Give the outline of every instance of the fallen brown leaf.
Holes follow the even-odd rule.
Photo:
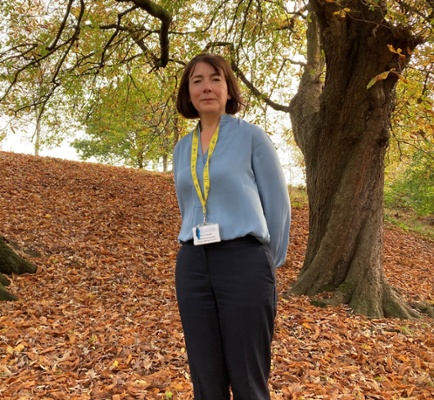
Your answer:
[[[9,290],[20,297],[16,302],[0,303],[0,399],[113,399],[166,399],[166,393],[172,393],[172,399],[193,399],[174,286],[174,268],[178,245],[176,238],[180,223],[172,175],[130,169],[0,152],[0,169],[3,178],[0,187],[0,234],[20,245],[20,254],[39,266],[38,274],[13,277]],[[363,318],[344,307],[321,309],[313,307],[306,297],[281,298],[278,305],[270,387],[273,399],[434,399],[434,344],[433,321],[424,317],[412,321]],[[408,300],[418,298],[434,302],[433,274],[434,244],[428,240],[388,226],[385,232],[385,270],[390,283]],[[279,294],[283,294],[295,279],[302,265],[307,236],[307,209],[294,208],[291,241],[286,264],[277,270]]]

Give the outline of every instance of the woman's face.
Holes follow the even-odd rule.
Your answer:
[[[204,62],[198,62],[192,72],[189,78],[189,90],[190,100],[198,112],[200,118],[207,116],[220,116],[225,113],[226,104],[228,99],[230,98],[225,77],[221,73],[217,73],[212,66]]]

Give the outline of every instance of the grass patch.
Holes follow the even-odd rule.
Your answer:
[[[302,186],[289,186],[288,188],[289,194],[291,201],[291,206],[294,208],[302,208],[308,205],[308,198],[306,188]]]
[[[384,211],[384,217],[386,222],[398,227],[406,231],[416,233],[424,236],[434,241],[434,216],[420,216],[412,210],[401,208],[394,208],[386,207]]]

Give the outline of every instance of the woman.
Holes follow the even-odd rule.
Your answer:
[[[259,127],[234,117],[242,105],[239,87],[228,62],[218,55],[200,54],[190,61],[182,76],[177,101],[177,110],[187,119],[199,119],[197,127],[177,143],[174,153],[174,180],[183,223],[178,238],[182,245],[177,256],[176,273],[176,291],[193,384],[195,400],[229,400],[231,390],[234,400],[270,400],[268,387],[271,359],[271,345],[277,301],[274,270],[285,261],[289,237],[290,207],[287,188],[277,154],[270,139]]]

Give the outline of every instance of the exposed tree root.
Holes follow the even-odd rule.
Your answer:
[[[411,306],[416,309],[422,313],[426,314],[432,318],[434,318],[434,304],[424,301],[421,301],[413,303],[412,302]]]
[[[406,303],[389,285],[385,284],[382,290],[382,295],[378,297],[373,296],[368,298],[359,298],[356,291],[348,293],[348,286],[345,286],[345,290],[337,289],[334,293],[327,292],[331,297],[316,297],[310,302],[314,305],[319,307],[338,306],[343,304],[348,306],[352,309],[354,313],[364,315],[370,318],[391,318],[410,319],[420,317],[423,312],[434,319],[434,305],[427,302],[419,302],[411,304]]]
[[[37,271],[37,267],[33,264],[21,257],[12,250],[7,244],[5,239],[0,236],[0,300],[6,301],[17,300],[17,297],[6,290],[5,286],[9,286],[9,280],[1,273],[10,274],[15,274],[34,273]]]
[[[4,286],[1,283],[0,285],[0,301],[13,301],[17,300],[17,297],[6,290]]]

